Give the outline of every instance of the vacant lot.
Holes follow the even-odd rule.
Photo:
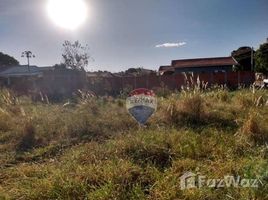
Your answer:
[[[268,91],[262,90],[243,89],[233,92],[218,88],[204,92],[196,91],[187,91],[158,98],[158,110],[145,127],[139,127],[126,111],[124,98],[95,98],[85,95],[72,99],[69,103],[64,102],[60,104],[33,102],[27,97],[17,97],[8,91],[1,91],[0,99],[0,199],[140,199],[268,199]],[[201,174],[210,178],[222,178],[227,175],[239,176],[251,179],[256,178],[260,180],[258,188],[212,188],[204,187],[197,189],[180,190],[180,176],[188,171]]]

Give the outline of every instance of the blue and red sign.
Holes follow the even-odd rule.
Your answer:
[[[144,89],[146,88],[142,88],[134,90],[130,93],[126,101],[126,106],[128,111],[137,122],[143,125],[147,122],[147,121],[153,114],[156,111],[157,107],[157,97],[156,99],[155,94],[152,90]]]

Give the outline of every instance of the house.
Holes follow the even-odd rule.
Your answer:
[[[9,85],[13,82],[22,81],[31,78],[37,78],[42,76],[42,71],[39,67],[35,66],[22,65],[18,65],[16,66],[11,66],[7,67],[1,71],[0,72],[0,78],[2,85]]]
[[[173,74],[175,72],[175,68],[173,68],[173,67],[169,65],[164,65],[166,66],[160,66],[159,69],[159,74],[162,75],[164,74],[167,75]]]
[[[188,73],[211,73],[224,72],[228,72],[233,71],[234,67],[240,64],[232,57],[215,57],[213,58],[201,58],[191,59],[173,60],[170,66],[162,66],[159,68],[159,72],[161,75],[166,74]]]
[[[42,67],[23,65],[16,66],[11,66],[0,71],[0,87],[7,87],[15,91],[19,94],[34,94],[40,91],[50,97],[59,98],[66,95],[71,96],[73,92],[83,88],[86,84],[86,73],[83,71],[78,71],[64,68],[46,67]]]

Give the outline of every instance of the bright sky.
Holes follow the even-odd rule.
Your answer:
[[[157,70],[160,65],[170,64],[172,59],[203,57],[224,56],[230,55],[231,51],[241,46],[250,46],[257,47],[268,38],[268,0],[262,0],[86,0],[88,16],[85,22],[75,30],[65,29],[56,25],[48,15],[46,8],[48,0],[0,0],[0,51],[10,54],[19,60],[22,64],[26,64],[25,58],[21,58],[21,51],[30,50],[37,56],[30,63],[40,66],[53,65],[61,61],[61,45],[64,40],[78,40],[90,46],[90,53],[96,61],[89,63],[88,70],[100,70],[119,71],[134,67],[143,67]]]

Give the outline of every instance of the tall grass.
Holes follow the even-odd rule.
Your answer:
[[[7,100],[8,98],[15,99],[6,91],[2,92],[6,97],[0,96],[0,199],[130,199],[268,199],[267,163],[268,153],[267,148],[268,110],[264,102],[268,101],[267,90],[253,90],[242,89],[234,92],[219,87],[209,90],[200,88],[184,90],[179,93],[171,94],[159,99],[158,110],[149,121],[146,127],[139,127],[128,114],[125,108],[123,99],[116,99],[109,97],[97,97],[93,95],[82,93],[69,101],[55,104],[50,103],[34,102],[27,97],[14,96],[17,101]],[[220,178],[226,175],[241,176],[247,178],[259,177],[263,185],[258,188],[203,188],[184,191],[180,189],[180,176],[187,171],[203,174],[210,178]]]
[[[171,98],[170,99],[167,104],[168,106],[164,109],[166,109],[164,112],[168,122],[172,123],[176,125],[181,124],[190,123],[194,124],[195,123],[200,123],[205,116],[205,112],[204,101],[200,94],[195,94],[188,96],[184,97],[180,97],[176,96]]]

